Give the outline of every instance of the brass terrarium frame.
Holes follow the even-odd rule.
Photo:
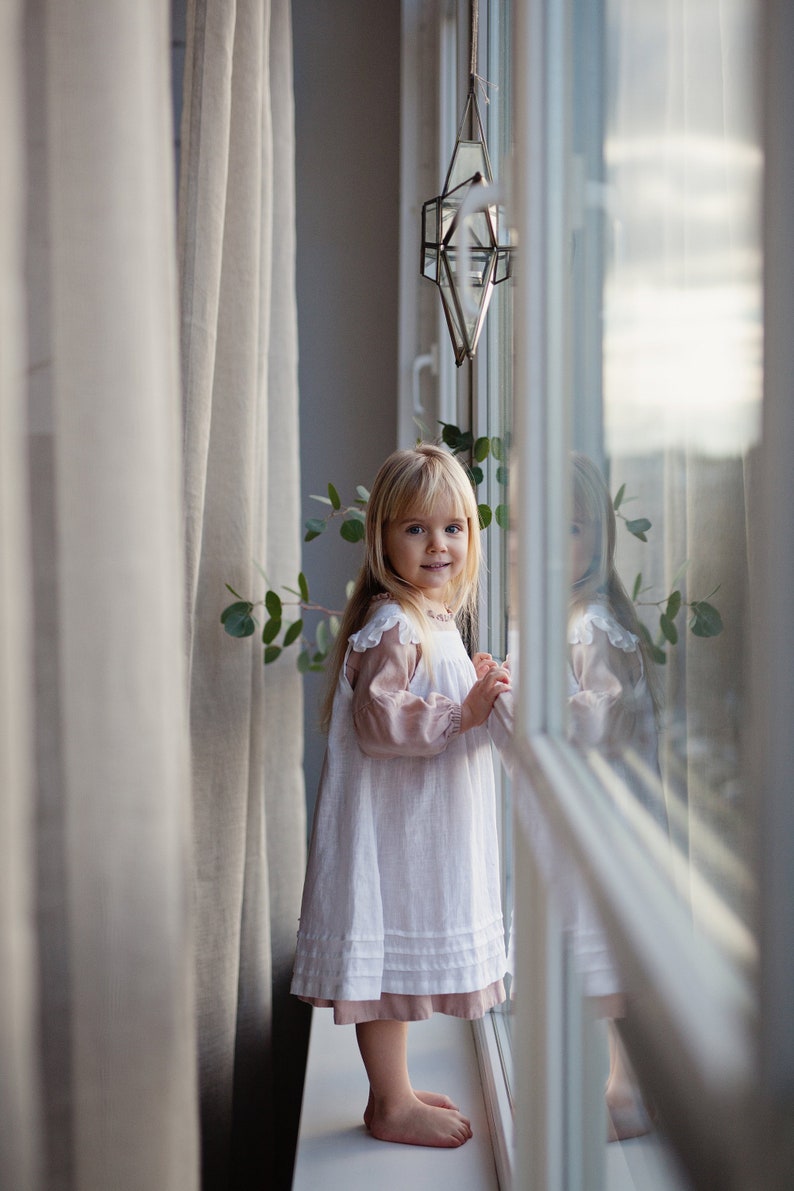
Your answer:
[[[476,96],[477,26],[477,2],[472,0],[472,45],[469,90],[442,193],[424,203],[422,214],[421,274],[438,286],[457,366],[474,356],[494,287],[510,275],[511,251],[508,243],[500,243],[500,223],[492,172],[483,125]]]

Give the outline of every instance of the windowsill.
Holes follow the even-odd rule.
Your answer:
[[[334,1026],[330,1010],[314,1010],[292,1191],[357,1191],[377,1185],[379,1191],[410,1187],[412,1191],[499,1191],[471,1023],[439,1014],[424,1022],[411,1023],[409,1034],[409,1063],[414,1086],[447,1093],[471,1119],[474,1137],[460,1149],[442,1150],[378,1142],[369,1135],[361,1119],[369,1088],[352,1027]]]

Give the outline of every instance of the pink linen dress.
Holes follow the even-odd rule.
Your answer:
[[[492,754],[486,725],[460,734],[461,705],[477,676],[454,623],[433,627],[432,675],[419,647],[419,635],[409,616],[395,601],[378,600],[365,626],[351,637],[336,692],[309,853],[291,992],[317,1005],[334,1004],[336,1021],[358,1021],[384,1017],[411,1020],[439,1011],[466,1017],[478,1016],[505,997],[501,981],[506,969]]]

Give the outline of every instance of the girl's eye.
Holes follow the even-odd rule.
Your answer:
[[[416,536],[422,532],[422,526],[414,525],[407,528],[407,533]]]
[[[453,534],[458,534],[462,532],[462,526],[455,524],[453,524],[446,527],[446,532]]]

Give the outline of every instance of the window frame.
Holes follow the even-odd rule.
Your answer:
[[[534,1189],[602,1186],[604,1137],[590,1127],[603,1117],[603,1083],[584,1078],[577,1112],[566,1100],[565,1047],[584,1023],[576,1048],[582,1069],[593,1031],[581,1013],[582,1001],[568,970],[561,935],[528,839],[525,810],[530,797],[540,801],[558,843],[571,857],[593,895],[629,983],[649,989],[623,1030],[636,1065],[659,1105],[675,1150],[696,1186],[783,1188],[791,1174],[790,1136],[794,1054],[790,1007],[794,1001],[794,967],[789,948],[769,943],[793,937],[794,907],[785,874],[794,853],[794,817],[785,777],[792,769],[791,721],[794,699],[789,663],[779,645],[786,593],[794,580],[793,551],[773,548],[760,558],[767,581],[758,584],[760,608],[753,627],[756,665],[751,748],[760,803],[762,850],[762,943],[766,942],[758,1012],[755,991],[711,941],[693,937],[686,914],[654,869],[638,861],[630,836],[606,815],[605,788],[565,742],[562,725],[564,703],[559,684],[564,654],[565,564],[557,549],[568,514],[568,421],[573,402],[566,343],[573,301],[566,249],[569,196],[576,190],[571,80],[570,24],[575,4],[528,0],[516,12],[516,131],[513,211],[523,252],[516,290],[516,391],[527,397],[515,407],[519,485],[512,518],[523,528],[517,550],[522,621],[516,759],[517,928],[519,957],[517,1023],[517,1185]],[[768,4],[765,67],[767,126],[766,244],[776,246],[772,262],[768,251],[762,517],[774,516],[786,542],[793,541],[789,493],[794,420],[785,387],[794,369],[791,334],[783,329],[792,281],[791,251],[780,258],[781,237],[791,222],[793,177],[791,85],[784,64],[794,42],[794,20],[783,4]],[[770,704],[775,708],[777,732],[768,731]]]

